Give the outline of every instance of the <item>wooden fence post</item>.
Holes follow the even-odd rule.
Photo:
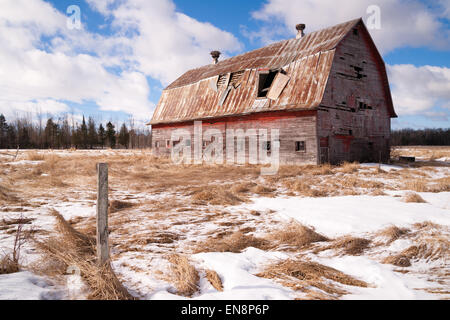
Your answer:
[[[109,259],[108,231],[108,165],[104,163],[97,164],[98,182],[97,205],[97,214],[96,218],[97,224],[97,253],[98,263],[101,265],[108,263]]]

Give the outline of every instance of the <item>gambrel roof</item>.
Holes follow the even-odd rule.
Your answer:
[[[335,49],[348,33],[359,24],[363,24],[362,19],[356,19],[331,27],[307,34],[301,38],[286,40],[212,64],[188,71],[166,88],[163,92],[150,124],[162,124],[231,116],[260,112],[270,111],[314,109],[320,105],[327,83],[334,57]],[[270,99],[263,99],[257,98],[258,93],[259,73],[277,70],[287,75],[285,82],[280,81],[276,95]],[[384,62],[373,44],[377,55],[384,68]],[[389,87],[386,75],[386,83],[389,94],[388,100],[391,104]]]

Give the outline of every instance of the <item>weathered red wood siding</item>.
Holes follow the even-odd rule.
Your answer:
[[[321,106],[318,112],[318,137],[324,147],[320,150],[323,161],[327,159],[334,164],[344,161],[388,161],[390,152],[389,148],[391,116],[393,112],[389,110],[389,101],[390,93],[386,92],[386,88],[383,84],[384,79],[383,75],[384,65],[378,58],[376,53],[371,45],[365,28],[361,23],[357,28],[357,34],[350,32],[337,47],[332,68]],[[358,107],[360,101],[373,109],[362,109]],[[361,68],[360,74],[367,76],[357,79],[357,72],[354,67]]]
[[[316,111],[299,111],[297,112],[272,112],[235,117],[220,118],[202,122],[203,132],[211,128],[219,129],[222,134],[224,143],[224,157],[226,160],[226,138],[225,134],[227,129],[242,129],[246,131],[249,129],[267,129],[268,133],[268,141],[272,140],[270,134],[272,129],[278,129],[280,142],[280,164],[317,164],[318,160],[317,155],[318,146],[316,128]],[[166,148],[166,141],[171,139],[172,132],[176,129],[184,129],[190,132],[192,139],[194,139],[194,125],[192,121],[179,124],[154,125],[152,129],[152,134],[153,148],[155,155],[170,156],[172,145]],[[295,141],[305,141],[306,145],[306,152],[295,152]],[[249,144],[246,138],[246,162],[248,163]],[[194,148],[192,143],[191,151],[193,159]],[[159,147],[155,147],[157,142],[159,142]]]

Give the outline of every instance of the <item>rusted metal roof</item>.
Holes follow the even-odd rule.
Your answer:
[[[317,107],[322,100],[333,60],[336,47],[348,33],[363,20],[357,19],[308,34],[299,39],[291,39],[275,43],[263,48],[259,49],[213,64],[194,69],[187,72],[166,88],[163,92],[150,124],[157,124],[186,121],[267,111],[308,109]],[[282,68],[290,78],[289,82],[277,100],[257,99],[258,81],[258,70],[263,69],[273,70]],[[240,86],[230,89],[222,105],[223,91],[228,88],[221,88],[217,91],[211,88],[211,83],[217,81],[220,75],[224,75],[244,71],[240,76]]]

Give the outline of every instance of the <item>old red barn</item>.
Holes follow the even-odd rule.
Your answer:
[[[297,25],[298,34],[296,38],[283,41],[218,62],[219,52],[213,52],[214,63],[187,72],[164,90],[151,121],[154,152],[159,155],[169,155],[173,146],[170,140],[172,129],[183,128],[193,133],[194,121],[201,120],[204,128],[217,128],[225,135],[226,129],[269,129],[279,129],[280,162],[284,164],[316,163],[338,163],[344,161],[387,161],[389,157],[391,118],[396,117],[393,105],[384,62],[362,20],[358,19],[304,35],[305,25]],[[203,148],[208,144],[203,142]]]

